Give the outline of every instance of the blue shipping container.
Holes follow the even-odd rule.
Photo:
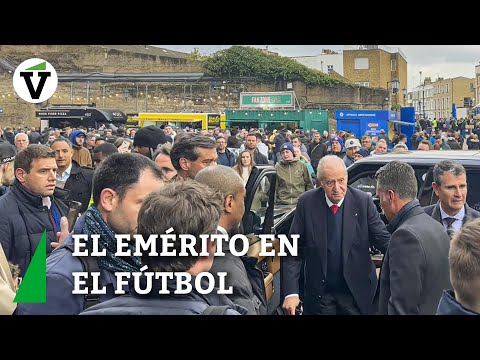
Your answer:
[[[359,138],[366,134],[373,136],[379,136],[382,129],[388,134],[388,122],[391,120],[398,121],[398,116],[397,112],[385,110],[337,110],[335,113],[335,117],[337,121],[337,130],[349,131],[353,133]]]

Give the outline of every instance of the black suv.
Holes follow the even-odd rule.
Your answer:
[[[413,167],[416,175],[418,186],[417,196],[422,206],[434,205],[438,200],[432,187],[433,177],[433,168],[436,163],[447,159],[457,161],[465,167],[467,174],[468,193],[467,202],[473,209],[480,210],[480,151],[472,151],[451,150],[447,151],[409,151],[401,153],[390,153],[383,155],[375,155],[362,159],[348,167],[348,185],[371,193],[380,213],[379,201],[376,197],[376,181],[373,177],[379,168],[391,161],[396,160],[407,162]],[[253,168],[246,187],[245,213],[242,224],[243,224],[244,234],[288,234],[295,212],[295,206],[274,205],[275,195],[276,174],[274,166],[268,165],[260,165]],[[270,296],[269,303],[269,310],[275,309],[280,303],[280,293],[276,290],[280,288],[279,258],[270,259],[259,258],[259,265],[265,273],[273,275],[273,279],[268,277],[267,292]],[[256,236],[251,236],[251,245],[255,244]],[[377,265],[381,264],[378,260]]]

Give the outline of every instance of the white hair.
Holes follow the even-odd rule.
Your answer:
[[[346,173],[347,173],[347,169],[345,163],[343,159],[335,155],[326,155],[320,159],[317,169],[317,178],[322,180],[323,176],[323,169],[327,163],[334,162],[338,163],[337,166],[343,168],[345,172]]]
[[[20,135],[25,135],[27,138],[28,141],[28,135],[25,133],[17,133],[14,138],[14,140],[15,142]]]

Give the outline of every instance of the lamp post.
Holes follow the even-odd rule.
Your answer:
[[[145,87],[145,112],[148,112],[148,84],[146,84]]]
[[[106,89],[106,84],[100,86],[104,87],[103,88],[103,94],[102,98],[103,100],[102,104],[103,102],[103,107],[105,107],[105,98],[106,94],[105,87]]]
[[[396,79],[395,79],[391,81],[387,81],[387,90],[389,93],[389,98],[391,99],[390,93],[389,84],[392,84],[391,90],[392,95],[395,95],[396,100],[397,99],[397,94],[399,90],[400,81]],[[398,100],[395,101],[397,101],[398,104]],[[393,108],[393,103],[392,106]],[[397,103],[396,105],[398,105]]]
[[[419,116],[421,111],[423,120],[424,118],[425,120],[425,98],[424,87],[424,83],[422,83],[422,71],[419,71],[420,79],[420,84],[422,87],[422,104],[419,110]]]
[[[138,114],[138,98],[139,84],[136,84],[136,111]]]

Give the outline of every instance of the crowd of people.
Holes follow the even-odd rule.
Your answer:
[[[465,169],[459,164],[445,160],[435,166],[433,188],[440,202],[423,209],[416,198],[417,184],[412,168],[407,163],[392,161],[376,174],[376,192],[388,224],[382,220],[369,193],[348,186],[348,166],[365,157],[412,150],[478,149],[478,125],[470,132],[459,122],[420,122],[409,144],[404,134],[396,134],[391,140],[382,129],[378,136],[340,131],[333,132],[282,128],[274,130],[233,128],[196,131],[182,128],[148,126],[137,129],[118,127],[47,129],[0,129],[0,314],[200,314],[212,307],[224,307],[226,314],[267,315],[267,303],[262,271],[253,258],[233,256],[215,257],[215,244],[208,245],[208,256],[172,257],[149,257],[147,251],[140,256],[115,257],[115,234],[161,234],[173,226],[174,234],[223,234],[229,237],[243,230],[240,225],[245,211],[246,186],[255,165],[274,165],[276,171],[275,204],[297,207],[289,235],[299,234],[299,257],[287,256],[282,261],[282,280],[283,308],[286,314],[298,314],[300,307],[305,314],[391,314],[480,313],[478,282],[480,275],[480,255],[473,243],[480,238],[479,213],[466,204],[467,185]],[[139,271],[145,264],[153,271],[189,272],[193,278],[204,271],[227,272],[227,285],[233,286],[233,295],[191,293],[184,295],[162,296],[154,285],[153,296],[146,296],[125,283],[122,288],[125,295],[118,296],[114,273]],[[24,277],[44,231],[47,236],[46,303],[13,303],[19,280]],[[85,262],[73,255],[73,234],[100,235],[106,256]],[[107,289],[99,296],[72,294],[74,283],[72,273],[86,271],[86,266],[100,272],[99,284]],[[265,179],[251,208],[264,206],[271,186]],[[385,255],[378,281],[370,252],[372,246]],[[92,240],[86,240],[87,249],[92,249]],[[175,291],[175,284],[169,282],[168,287]]]

